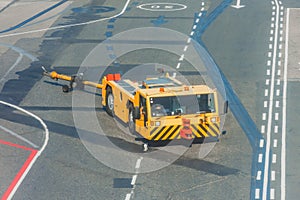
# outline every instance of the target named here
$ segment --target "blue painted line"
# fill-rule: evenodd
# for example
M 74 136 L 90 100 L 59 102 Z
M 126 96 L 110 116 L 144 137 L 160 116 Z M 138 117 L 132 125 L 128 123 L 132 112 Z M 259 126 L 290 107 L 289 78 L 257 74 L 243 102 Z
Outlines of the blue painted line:
M 113 29 L 114 27 L 114 25 L 110 24 L 108 24 L 107 27 L 107 29 Z
M 68 1 L 69 0 L 63 0 L 54 5 L 42 11 L 26 20 L 14 26 L 2 31 L 0 31 L 0 33 L 5 33 L 10 31 L 15 30 L 21 27 L 37 18 L 43 15 L 59 6 Z
M 193 38 L 206 50 L 201 52 L 205 55 L 204 57 L 204 61 L 208 67 L 208 71 L 211 73 L 215 73 L 218 71 L 221 75 L 225 88 L 225 95 L 228 100 L 230 109 L 240 126 L 244 131 L 251 146 L 252 150 L 251 182 L 250 195 L 250 199 L 255 199 L 255 191 L 258 187 L 260 190 L 260 200 L 262 197 L 263 190 L 264 170 L 264 166 L 266 154 L 266 145 L 262 148 L 259 147 L 259 143 L 261 139 L 264 140 L 264 144 L 266 144 L 266 140 L 265 140 L 254 122 L 241 102 L 223 73 L 220 68 L 213 59 L 208 50 L 201 39 L 202 35 L 209 26 L 232 2 L 232 0 L 225 0 L 221 3 L 206 17 L 206 13 L 202 16 L 195 32 L 196 37 Z M 268 181 L 267 190 L 267 198 L 270 199 L 270 181 Z M 261 176 L 261 180 L 256 180 L 257 172 L 259 169 L 262 173 Z M 263 155 L 262 163 L 258 163 L 258 159 L 259 154 Z M 220 84 L 218 81 L 214 83 L 219 90 L 221 82 Z M 268 180 L 270 180 L 270 169 L 268 172 Z M 271 158 L 269 161 L 269 167 L 271 162 Z M 272 155 L 270 151 L 270 156 Z
M 151 20 L 151 24 L 152 23 L 156 26 L 161 26 L 161 25 L 166 23 L 169 21 L 165 20 L 165 16 L 159 15 L 161 16 L 156 17 L 158 18 L 154 20 Z
M 108 51 L 112 51 L 113 50 L 113 46 L 106 46 L 106 48 Z
M 117 58 L 115 54 L 109 54 L 109 58 L 114 59 L 116 59 Z
M 113 23 L 118 19 L 116 17 L 111 19 L 107 22 L 111 23 Z
M 106 37 L 109 38 L 107 37 L 112 37 L 113 33 L 112 35 L 112 31 L 107 31 L 105 34 Z

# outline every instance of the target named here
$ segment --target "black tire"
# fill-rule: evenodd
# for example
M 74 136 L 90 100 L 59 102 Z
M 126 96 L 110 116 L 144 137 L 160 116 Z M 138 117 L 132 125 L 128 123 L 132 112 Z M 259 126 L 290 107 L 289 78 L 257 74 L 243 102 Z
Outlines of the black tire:
M 133 112 L 133 106 L 131 105 L 129 106 L 128 121 L 128 126 L 130 133 L 134 134 L 136 133 L 135 130 L 135 120 Z
M 114 116 L 114 99 L 111 87 L 107 87 L 106 92 L 106 105 L 105 109 L 107 113 L 111 116 Z
M 62 90 L 64 93 L 68 93 L 70 90 L 70 89 L 68 85 L 64 85 L 62 86 Z

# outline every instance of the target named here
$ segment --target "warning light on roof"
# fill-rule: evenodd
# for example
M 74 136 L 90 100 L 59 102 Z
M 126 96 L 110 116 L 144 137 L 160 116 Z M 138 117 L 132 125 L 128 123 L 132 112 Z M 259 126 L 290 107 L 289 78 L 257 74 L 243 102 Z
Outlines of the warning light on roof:
M 184 89 L 184 91 L 189 91 L 189 87 L 187 86 L 185 86 Z
M 160 92 L 164 92 L 164 88 L 160 88 L 159 92 L 160 90 Z

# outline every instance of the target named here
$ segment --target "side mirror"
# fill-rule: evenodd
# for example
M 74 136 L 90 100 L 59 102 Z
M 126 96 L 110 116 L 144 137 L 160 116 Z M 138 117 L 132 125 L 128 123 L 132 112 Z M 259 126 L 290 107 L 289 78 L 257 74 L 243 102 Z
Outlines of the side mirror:
M 224 103 L 224 114 L 227 114 L 228 112 L 228 101 L 227 99 Z

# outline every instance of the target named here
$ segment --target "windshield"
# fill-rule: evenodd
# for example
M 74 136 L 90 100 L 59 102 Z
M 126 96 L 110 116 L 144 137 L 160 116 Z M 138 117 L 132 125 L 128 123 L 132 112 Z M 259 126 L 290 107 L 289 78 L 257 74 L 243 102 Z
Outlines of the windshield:
M 211 92 L 210 94 L 202 94 L 192 95 L 178 96 L 156 97 L 150 97 L 151 117 L 166 116 L 180 115 L 189 114 L 193 114 L 208 113 L 215 112 L 214 96 Z

